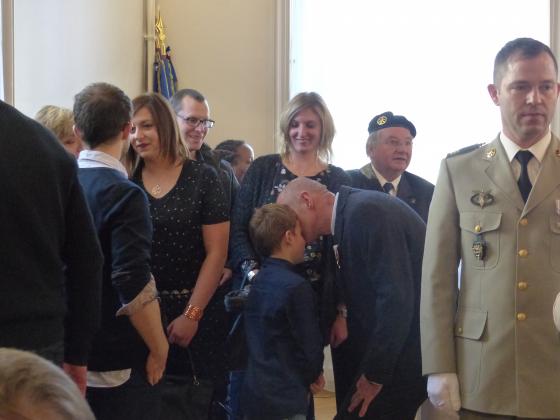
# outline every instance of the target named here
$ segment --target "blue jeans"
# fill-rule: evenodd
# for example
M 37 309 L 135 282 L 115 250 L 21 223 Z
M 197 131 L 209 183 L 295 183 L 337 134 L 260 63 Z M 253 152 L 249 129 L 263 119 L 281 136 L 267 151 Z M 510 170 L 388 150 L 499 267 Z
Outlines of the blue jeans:
M 240 402 L 242 389 L 245 376 L 245 370 L 239 370 L 237 371 L 230 371 L 230 379 L 228 387 L 228 394 L 227 401 L 231 414 L 228 418 L 231 420 L 239 420 L 243 419 L 244 415 L 242 411 Z

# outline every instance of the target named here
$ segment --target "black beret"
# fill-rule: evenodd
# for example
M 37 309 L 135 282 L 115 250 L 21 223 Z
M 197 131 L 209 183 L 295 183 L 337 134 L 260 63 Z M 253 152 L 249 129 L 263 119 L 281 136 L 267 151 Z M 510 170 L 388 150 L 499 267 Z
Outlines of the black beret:
M 403 116 L 399 115 L 395 115 L 391 112 L 385 112 L 376 116 L 371 120 L 368 126 L 368 130 L 369 134 L 370 134 L 381 129 L 392 127 L 401 127 L 405 128 L 409 130 L 413 138 L 416 136 L 416 130 L 414 125 L 408 120 Z

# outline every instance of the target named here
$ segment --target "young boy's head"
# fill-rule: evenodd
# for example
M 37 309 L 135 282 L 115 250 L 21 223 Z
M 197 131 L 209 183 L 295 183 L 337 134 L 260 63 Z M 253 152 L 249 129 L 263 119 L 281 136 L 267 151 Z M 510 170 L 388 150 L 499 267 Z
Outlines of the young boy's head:
M 302 235 L 301 227 L 296 214 L 291 208 L 285 205 L 273 203 L 265 205 L 255 210 L 249 225 L 249 232 L 253 245 L 259 254 L 266 257 L 270 256 L 285 259 L 295 264 L 302 262 L 304 257 L 305 244 L 305 240 Z

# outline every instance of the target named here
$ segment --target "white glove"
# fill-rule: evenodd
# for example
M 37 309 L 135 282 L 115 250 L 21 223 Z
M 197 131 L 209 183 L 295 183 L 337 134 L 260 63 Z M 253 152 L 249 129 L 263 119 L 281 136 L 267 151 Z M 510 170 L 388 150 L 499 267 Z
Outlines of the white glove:
M 427 387 L 428 396 L 430 401 L 436 408 L 447 411 L 457 411 L 461 408 L 461 403 L 459 391 L 459 385 L 457 375 L 454 373 L 441 373 L 439 374 L 432 374 L 428 376 Z
M 558 331 L 560 331 L 560 292 L 556 297 L 553 307 L 553 318 L 555 326 Z

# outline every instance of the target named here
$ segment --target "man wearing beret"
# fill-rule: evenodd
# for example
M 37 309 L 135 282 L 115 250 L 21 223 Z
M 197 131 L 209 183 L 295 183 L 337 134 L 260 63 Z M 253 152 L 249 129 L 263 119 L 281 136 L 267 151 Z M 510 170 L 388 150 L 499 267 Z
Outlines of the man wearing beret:
M 559 313 L 553 314 L 554 301 L 560 289 L 560 142 L 550 129 L 559 94 L 557 61 L 549 47 L 534 39 L 520 38 L 509 42 L 500 50 L 495 58 L 493 81 L 487 88 L 492 101 L 500 109 L 502 130 L 493 141 L 461 150 L 443 159 L 430 210 L 422 272 L 421 315 L 422 365 L 424 374 L 428 376 L 428 394 L 433 404 L 449 411 L 459 411 L 460 419 L 560 419 L 560 337 L 554 323 Z M 460 282 L 457 268 L 461 262 Z
M 434 185 L 419 177 L 406 171 L 411 159 L 413 140 L 416 135 L 415 126 L 403 116 L 395 115 L 391 112 L 385 112 L 371 119 L 368 128 L 369 135 L 366 145 L 366 152 L 371 161 L 360 169 L 348 171 L 353 187 L 386 192 L 403 200 L 417 212 L 423 220 L 427 223 L 428 212 L 434 188 Z

